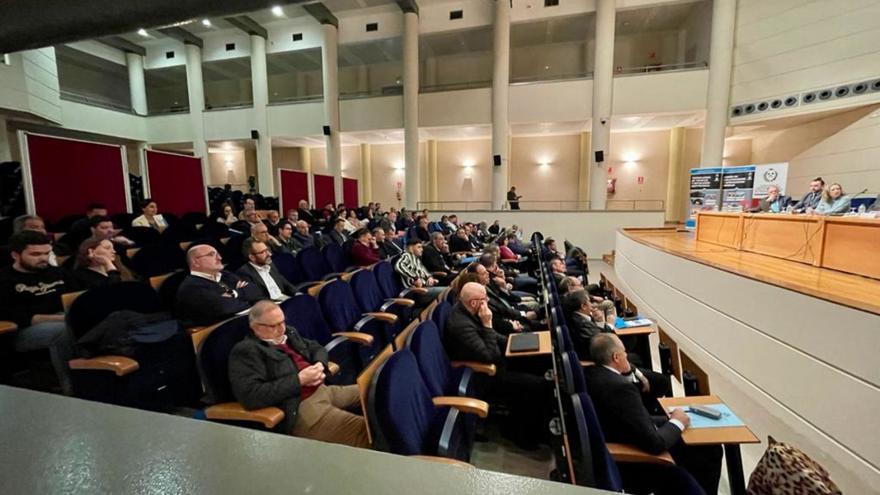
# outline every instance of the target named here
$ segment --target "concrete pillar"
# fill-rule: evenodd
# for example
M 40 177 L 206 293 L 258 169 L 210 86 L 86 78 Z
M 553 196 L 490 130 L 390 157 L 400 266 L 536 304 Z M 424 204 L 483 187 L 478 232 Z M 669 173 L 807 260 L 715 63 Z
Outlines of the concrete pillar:
M 144 65 L 144 57 L 139 54 L 127 52 L 125 53 L 129 79 L 130 97 L 133 111 L 139 115 L 148 115 L 148 110 L 145 84 Z
M 510 2 L 506 0 L 496 0 L 495 5 L 492 103 L 492 207 L 497 210 L 505 208 L 509 179 L 508 171 L 509 163 L 509 130 L 508 107 L 510 52 Z M 494 165 L 494 156 L 501 156 L 501 166 Z
M 257 35 L 250 35 L 251 47 L 251 80 L 252 84 L 254 125 L 253 129 L 258 131 L 259 137 L 256 143 L 257 173 L 258 192 L 265 196 L 275 196 L 275 186 L 272 156 L 272 145 L 268 130 L 267 106 L 268 102 L 268 80 L 266 58 L 266 39 Z
M 361 143 L 360 148 L 361 176 L 361 203 L 365 204 L 373 201 L 372 196 L 372 178 L 371 155 L 371 148 L 369 143 Z
M 357 70 L 356 74 L 357 78 L 357 92 L 366 94 L 369 90 L 369 76 L 368 67 L 362 64 L 357 66 Z
M 439 201 L 439 179 L 438 172 L 437 149 L 437 140 L 429 140 L 427 143 L 427 157 L 428 179 L 428 201 L 435 202 Z M 442 209 L 440 204 L 434 204 L 429 207 L 435 209 Z
M 202 74 L 202 59 L 201 48 L 195 45 L 185 44 L 187 87 L 191 121 L 194 155 L 201 159 L 204 180 L 206 185 L 210 182 L 210 176 L 208 146 L 205 140 L 204 119 L 203 115 L 205 107 L 203 79 Z
M 681 127 L 675 127 L 670 130 L 669 143 L 667 186 L 665 205 L 665 218 L 667 222 L 678 222 L 682 220 L 682 215 L 681 206 L 682 202 L 681 191 L 681 185 L 684 178 L 682 163 L 683 159 L 683 155 L 685 128 Z
M 322 66 L 325 125 L 330 126 L 330 135 L 326 137 L 326 156 L 328 171 L 334 178 L 335 203 L 343 202 L 343 193 L 341 167 L 341 147 L 338 80 L 338 32 L 337 27 L 331 24 L 322 24 L 323 41 L 322 46 Z
M 314 203 L 315 199 L 314 194 L 314 187 L 311 169 L 311 159 L 310 148 L 307 146 L 303 146 L 299 148 L 300 154 L 300 162 L 302 165 L 302 171 L 307 174 L 308 201 L 310 206 L 314 207 Z
M 706 118 L 703 136 L 700 167 L 722 167 L 724 142 L 728 118 L 736 12 L 736 0 L 713 0 L 708 86 L 707 91 Z
M 419 15 L 413 12 L 404 12 L 403 68 L 403 87 L 405 167 L 404 199 L 403 204 L 409 209 L 415 209 L 421 199 L 421 185 L 419 150 L 419 120 L 418 107 L 419 85 Z
M 607 165 L 609 156 L 612 107 L 613 98 L 614 46 L 615 18 L 615 0 L 597 0 L 595 59 L 592 108 L 593 108 L 592 123 L 590 163 L 590 208 L 596 210 L 604 210 L 606 206 Z M 603 151 L 605 162 L 597 162 L 595 155 L 597 151 Z
M 147 147 L 147 143 L 143 142 L 138 142 L 136 145 L 135 162 L 134 166 L 142 179 L 142 191 L 145 198 L 150 196 L 149 187 L 149 176 L 147 172 L 146 154 Z M 132 170 L 132 164 L 129 162 L 129 170 Z
M 8 131 L 6 120 L 0 117 L 0 163 L 10 161 L 12 160 L 12 153 Z
M 680 64 L 684 64 L 686 61 L 687 36 L 687 32 L 684 28 L 678 31 L 677 48 L 676 63 Z
M 589 198 L 590 162 L 589 153 L 590 155 L 590 134 L 587 132 L 581 132 L 579 136 L 578 177 L 577 199 L 578 203 L 575 209 L 587 209 Z

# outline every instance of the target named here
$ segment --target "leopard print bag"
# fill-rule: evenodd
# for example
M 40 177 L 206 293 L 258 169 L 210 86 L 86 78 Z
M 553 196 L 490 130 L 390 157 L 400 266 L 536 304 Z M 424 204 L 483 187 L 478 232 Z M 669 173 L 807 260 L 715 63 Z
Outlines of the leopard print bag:
M 779 442 L 768 436 L 768 447 L 749 479 L 747 494 L 752 495 L 840 495 L 842 492 L 830 478 L 828 472 L 821 466 L 800 450 L 787 444 Z

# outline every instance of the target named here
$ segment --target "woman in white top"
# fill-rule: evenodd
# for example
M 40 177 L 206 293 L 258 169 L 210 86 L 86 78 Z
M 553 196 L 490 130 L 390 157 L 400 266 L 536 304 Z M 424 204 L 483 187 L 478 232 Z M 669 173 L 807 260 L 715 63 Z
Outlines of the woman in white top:
M 157 203 L 150 198 L 146 198 L 141 203 L 142 215 L 136 218 L 132 221 L 132 227 L 145 227 L 152 228 L 160 232 L 162 232 L 168 225 L 166 221 L 158 212 Z
M 239 221 L 237 216 L 234 213 L 232 205 L 228 204 L 223 205 L 222 212 L 216 219 L 217 223 L 222 223 L 228 226 L 233 224 Z

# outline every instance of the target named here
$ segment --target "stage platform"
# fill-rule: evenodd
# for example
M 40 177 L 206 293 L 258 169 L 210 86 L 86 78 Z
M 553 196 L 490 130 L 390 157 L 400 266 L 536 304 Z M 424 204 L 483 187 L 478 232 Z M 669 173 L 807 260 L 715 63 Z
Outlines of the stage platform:
M 735 274 L 856 309 L 880 315 L 880 280 L 819 267 L 796 261 L 790 261 L 771 256 L 745 251 L 708 242 L 698 242 L 694 232 L 667 228 L 663 229 L 624 229 L 623 233 L 632 240 L 677 256 Z M 853 257 L 878 257 L 876 253 L 853 253 Z

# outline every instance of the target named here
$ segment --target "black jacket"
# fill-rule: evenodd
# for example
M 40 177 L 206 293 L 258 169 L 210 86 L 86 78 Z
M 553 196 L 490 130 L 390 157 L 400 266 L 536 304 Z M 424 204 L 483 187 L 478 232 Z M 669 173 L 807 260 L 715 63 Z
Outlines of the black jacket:
M 596 410 L 598 418 L 607 441 L 632 444 L 652 454 L 659 454 L 666 451 L 678 442 L 681 436 L 681 430 L 664 416 L 651 416 L 642 401 L 640 391 L 629 377 L 622 376 L 603 366 L 596 365 L 584 368 L 587 387 Z
M 248 262 L 241 266 L 235 273 L 242 279 L 257 287 L 260 291 L 263 299 L 269 299 L 269 291 L 262 278 L 255 268 Z M 292 296 L 296 294 L 296 289 L 278 270 L 274 265 L 270 265 L 270 270 L 269 275 L 275 282 L 283 293 L 288 296 Z
M 503 353 L 506 346 L 506 338 L 492 329 L 484 327 L 477 316 L 470 314 L 459 301 L 454 306 L 447 320 L 444 333 L 444 346 L 450 360 L 473 361 L 488 363 L 500 363 L 503 357 Z
M 234 346 L 229 356 L 228 371 L 231 389 L 236 399 L 247 409 L 256 409 L 275 406 L 284 410 L 285 418 L 276 429 L 281 432 L 290 433 L 295 423 L 300 399 L 300 384 L 298 376 L 299 371 L 290 356 L 277 347 L 250 334 Z M 293 326 L 287 326 L 287 344 L 311 364 L 322 362 L 326 370 L 328 364 L 328 354 L 324 347 L 314 341 L 301 337 Z
M 379 257 L 382 259 L 386 259 L 403 253 L 403 249 L 393 241 L 386 239 L 383 243 L 379 245 Z
M 184 327 L 211 325 L 234 315 L 248 308 L 254 303 L 261 299 L 259 290 L 254 284 L 250 284 L 240 289 L 234 289 L 241 279 L 237 276 L 227 271 L 222 271 L 220 284 L 191 274 L 184 278 L 177 292 L 175 311 L 175 315 Z M 232 289 L 237 295 L 232 295 Z M 223 295 L 229 293 L 228 297 Z
M 422 262 L 429 272 L 445 272 L 448 274 L 453 271 L 448 260 L 448 256 L 441 252 L 432 244 L 429 244 L 423 249 Z
M 576 352 L 581 360 L 593 360 L 590 353 L 590 349 L 591 339 L 598 334 L 612 332 L 614 331 L 605 325 L 601 326 L 580 314 L 575 312 L 570 314 L 567 318 Z
M 451 252 L 461 252 L 468 251 L 468 252 L 476 250 L 475 246 L 468 240 L 463 239 L 455 235 L 452 235 L 449 240 L 449 247 Z
M 340 246 L 344 244 L 348 239 L 348 235 L 344 233 L 337 232 L 335 229 L 331 229 L 327 235 L 329 239 Z

